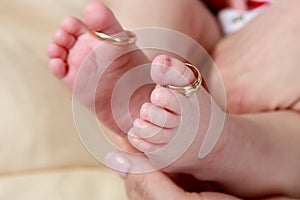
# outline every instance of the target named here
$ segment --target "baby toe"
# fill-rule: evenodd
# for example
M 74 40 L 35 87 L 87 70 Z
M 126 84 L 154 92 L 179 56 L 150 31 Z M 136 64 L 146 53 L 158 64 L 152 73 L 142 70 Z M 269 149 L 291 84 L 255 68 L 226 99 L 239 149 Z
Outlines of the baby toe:
M 48 66 L 51 72 L 58 78 L 62 78 L 66 75 L 67 71 L 67 66 L 66 64 L 62 59 L 58 58 L 54 58 L 49 61 Z
M 111 10 L 106 6 L 100 2 L 94 1 L 92 2 L 91 2 L 85 7 L 84 14 L 85 21 L 88 27 L 93 30 L 98 31 L 102 31 L 107 34 L 114 34 L 123 31 L 123 29 Z
M 142 105 L 140 112 L 140 116 L 142 119 L 147 121 L 157 126 L 163 127 L 166 128 L 176 128 L 178 125 L 180 121 L 180 117 L 179 116 L 164 109 L 151 103 L 146 103 Z
M 161 85 L 185 86 L 191 83 L 195 80 L 195 78 L 194 74 L 190 68 L 185 65 L 186 64 L 177 59 L 164 55 L 160 55 L 155 58 L 152 63 L 151 70 L 151 76 L 154 82 Z
M 176 130 L 178 129 L 168 129 L 159 127 L 142 119 L 139 118 L 134 121 L 133 129 L 135 133 L 136 136 L 150 143 L 157 144 L 166 144 L 170 142 L 174 137 L 176 134 Z
M 74 36 L 74 37 L 78 37 L 84 33 L 86 32 L 86 28 L 84 24 L 78 19 L 74 17 L 67 17 L 61 24 L 61 29 L 62 29 L 68 33 Z
M 50 45 L 49 43 L 48 50 L 48 57 L 51 58 L 60 58 L 64 60 L 65 60 L 67 56 L 67 52 L 65 48 L 62 47 L 57 45 L 58 44 L 52 43 Z
M 147 153 L 153 152 L 162 148 L 165 145 L 154 144 L 144 140 L 145 139 L 141 139 L 143 138 L 138 137 L 134 129 L 133 128 L 129 130 L 128 135 L 128 140 L 130 143 L 132 145 L 137 149 L 142 152 Z
M 54 33 L 53 40 L 57 45 L 58 45 L 67 49 L 71 48 L 75 42 L 76 41 L 75 37 L 71 34 L 67 32 L 63 29 L 59 29 Z
M 151 103 L 155 104 L 155 105 L 163 108 L 177 115 L 181 115 L 182 113 L 182 109 L 183 109 L 190 104 L 185 96 L 175 93 L 172 91 L 166 88 L 159 86 L 157 86 L 152 92 L 150 97 Z

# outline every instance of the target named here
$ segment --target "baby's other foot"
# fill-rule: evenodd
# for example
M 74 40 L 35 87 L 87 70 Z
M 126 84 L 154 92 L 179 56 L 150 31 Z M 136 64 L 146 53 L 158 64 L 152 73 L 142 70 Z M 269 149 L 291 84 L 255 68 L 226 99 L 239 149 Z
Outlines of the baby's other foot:
M 84 74 L 80 76 L 79 82 L 83 84 L 84 90 L 93 90 L 86 87 L 87 83 L 96 85 L 99 78 L 97 74 L 97 69 L 106 67 L 101 60 L 109 60 L 132 47 L 133 45 L 120 46 L 103 41 L 91 34 L 91 30 L 101 32 L 108 35 L 114 35 L 123 31 L 122 27 L 113 14 L 112 11 L 100 2 L 91 2 L 85 7 L 84 12 L 85 23 L 74 17 L 70 17 L 64 20 L 59 29 L 54 33 L 53 40 L 49 45 L 48 49 L 49 63 L 49 68 L 56 77 L 60 79 L 72 90 L 80 68 L 83 65 L 85 69 L 83 70 Z M 88 97 L 89 91 L 78 91 L 84 94 L 74 94 L 90 109 L 96 108 L 96 113 L 98 118 L 116 132 L 120 130 L 114 121 L 111 109 L 111 100 L 112 92 L 117 81 L 121 76 L 134 67 L 141 63 L 149 62 L 141 51 L 136 50 L 115 59 L 109 66 L 109 70 L 105 70 L 101 77 L 101 82 L 98 82 L 95 100 L 94 96 Z M 101 43 L 104 44 L 105 50 L 101 52 L 93 50 Z M 137 103 L 134 109 L 138 112 L 140 105 Z M 86 58 L 88 58 L 88 69 L 86 69 Z M 93 51 L 95 56 L 87 57 Z M 150 89 L 141 92 L 149 93 Z M 124 126 L 130 127 L 133 124 L 128 124 Z
M 53 74 L 60 79 L 62 79 L 68 87 L 72 89 L 74 82 L 80 66 L 88 55 L 101 41 L 91 35 L 90 30 L 100 31 L 106 34 L 115 34 L 120 32 L 123 30 L 111 11 L 104 5 L 98 2 L 92 2 L 87 5 L 84 11 L 85 23 L 74 17 L 66 18 L 61 24 L 60 28 L 53 34 L 53 41 L 49 45 L 48 49 L 49 63 L 49 67 Z

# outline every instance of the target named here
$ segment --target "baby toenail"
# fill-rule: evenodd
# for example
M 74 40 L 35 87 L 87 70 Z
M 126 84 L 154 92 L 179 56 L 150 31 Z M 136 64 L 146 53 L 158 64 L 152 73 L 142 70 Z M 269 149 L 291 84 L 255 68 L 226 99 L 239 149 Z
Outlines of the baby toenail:
M 139 119 L 136 119 L 134 122 L 134 126 L 139 128 L 143 128 L 147 127 L 147 124 L 143 123 L 145 122 Z
M 135 138 L 138 138 L 138 136 L 137 136 L 135 131 L 133 130 L 135 129 L 130 129 L 127 134 L 129 134 L 127 135 Z
M 143 105 L 141 110 L 141 114 L 140 112 L 142 118 L 147 119 L 149 115 L 150 107 L 147 105 Z
M 170 69 L 171 63 L 171 58 L 167 56 L 162 56 L 162 58 L 161 56 L 157 62 L 157 64 L 161 65 L 160 66 L 161 71 L 164 73 L 165 73 Z
M 157 101 L 157 102 L 162 100 L 163 98 L 162 92 L 160 91 L 156 91 L 153 96 L 154 100 Z
M 149 121 L 153 123 L 158 125 L 165 126 L 165 124 L 167 120 L 167 116 L 166 112 L 163 112 L 156 107 L 152 107 L 152 108 L 149 113 Z

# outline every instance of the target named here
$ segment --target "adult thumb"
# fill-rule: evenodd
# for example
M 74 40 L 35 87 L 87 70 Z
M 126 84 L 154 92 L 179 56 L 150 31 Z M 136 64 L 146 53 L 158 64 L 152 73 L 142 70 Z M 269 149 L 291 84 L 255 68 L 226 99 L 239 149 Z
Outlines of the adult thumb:
M 176 199 L 187 199 L 185 191 L 179 187 L 167 176 L 163 173 L 153 168 L 146 157 L 140 155 L 138 157 L 133 154 L 130 154 L 122 152 L 114 152 L 107 155 L 106 160 L 106 164 L 112 169 L 117 172 L 120 176 L 124 180 L 127 194 L 130 200 L 141 200 L 139 199 L 148 200 L 153 199 L 157 200 Z M 148 169 L 144 171 L 140 169 Z

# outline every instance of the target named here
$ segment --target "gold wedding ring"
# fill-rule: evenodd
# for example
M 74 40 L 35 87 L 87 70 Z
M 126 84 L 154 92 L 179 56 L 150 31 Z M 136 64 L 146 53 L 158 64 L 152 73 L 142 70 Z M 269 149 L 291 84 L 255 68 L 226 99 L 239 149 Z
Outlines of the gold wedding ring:
M 193 72 L 195 77 L 195 79 L 191 84 L 184 86 L 165 85 L 162 85 L 162 87 L 173 90 L 174 91 L 188 97 L 195 93 L 200 87 L 202 82 L 202 78 L 200 73 L 198 69 L 195 66 L 188 63 L 185 63 L 186 66 L 190 68 Z
M 93 35 L 99 39 L 103 40 L 116 45 L 123 46 L 134 44 L 136 41 L 136 35 L 132 32 L 126 29 L 123 29 L 123 30 L 126 35 L 126 36 L 123 37 L 111 36 L 104 33 L 92 30 L 90 31 Z

